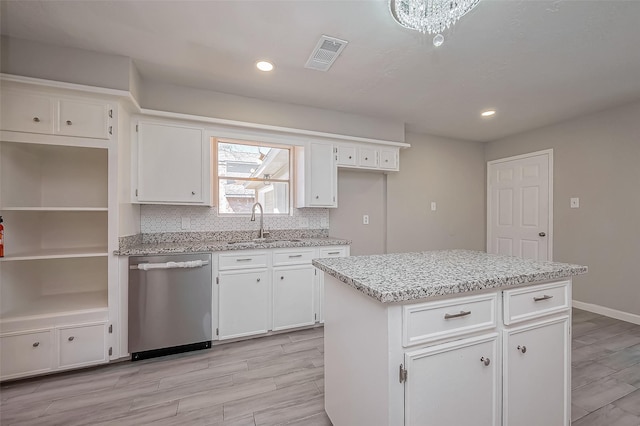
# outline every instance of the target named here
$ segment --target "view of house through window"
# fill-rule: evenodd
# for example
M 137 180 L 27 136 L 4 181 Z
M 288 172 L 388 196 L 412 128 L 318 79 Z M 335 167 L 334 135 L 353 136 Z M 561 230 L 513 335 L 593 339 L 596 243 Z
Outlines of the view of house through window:
M 219 140 L 217 144 L 218 210 L 219 214 L 251 214 L 251 208 L 255 202 L 261 202 L 265 214 L 288 214 L 290 207 L 290 149 L 262 144 L 239 143 Z

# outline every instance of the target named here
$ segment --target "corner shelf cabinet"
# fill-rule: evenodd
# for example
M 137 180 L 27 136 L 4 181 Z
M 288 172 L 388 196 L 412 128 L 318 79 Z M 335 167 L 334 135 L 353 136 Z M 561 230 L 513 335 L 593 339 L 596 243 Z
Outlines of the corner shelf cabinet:
M 110 240 L 110 224 L 113 213 L 111 192 L 116 188 L 112 176 L 113 141 L 108 140 L 113 132 L 113 108 L 109 101 L 89 98 L 81 99 L 65 98 L 46 91 L 40 94 L 32 90 L 3 89 L 2 105 L 5 116 L 0 125 L 0 210 L 5 226 L 5 252 L 0 261 L 0 380 L 10 379 L 108 362 L 108 335 L 110 314 L 109 291 L 113 258 Z M 61 128 L 54 123 L 66 113 L 75 114 L 72 122 Z

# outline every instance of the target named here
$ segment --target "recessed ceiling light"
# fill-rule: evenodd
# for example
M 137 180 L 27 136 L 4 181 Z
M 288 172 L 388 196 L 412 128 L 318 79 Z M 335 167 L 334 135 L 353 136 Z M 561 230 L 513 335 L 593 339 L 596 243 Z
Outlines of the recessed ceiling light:
M 496 114 L 496 110 L 494 109 L 489 109 L 491 110 L 486 110 L 481 113 L 481 116 L 487 118 L 487 117 L 491 117 L 495 115 Z
M 272 71 L 274 67 L 274 66 L 271 62 L 265 61 L 260 61 L 256 63 L 256 67 L 260 70 L 265 72 Z

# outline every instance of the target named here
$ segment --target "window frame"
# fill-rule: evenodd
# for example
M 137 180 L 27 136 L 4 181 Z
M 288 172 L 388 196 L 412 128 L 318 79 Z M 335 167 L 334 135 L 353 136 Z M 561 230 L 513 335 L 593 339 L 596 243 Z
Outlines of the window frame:
M 289 210 L 285 213 L 272 213 L 264 212 L 264 216 L 280 217 L 293 216 L 294 200 L 295 193 L 294 188 L 295 182 L 294 178 L 295 166 L 295 154 L 293 145 L 254 140 L 249 140 L 220 137 L 212 137 L 212 142 L 214 153 L 213 157 L 212 177 L 214 189 L 213 190 L 213 196 L 215 200 L 216 211 L 217 217 L 250 217 L 252 213 L 226 213 L 220 211 L 220 179 L 228 179 L 229 177 L 221 177 L 219 173 L 219 144 L 222 143 L 244 145 L 280 149 L 288 151 L 289 172 L 289 179 L 274 179 L 233 177 L 233 179 L 252 182 L 267 182 L 284 183 L 288 184 L 288 201 L 287 206 Z

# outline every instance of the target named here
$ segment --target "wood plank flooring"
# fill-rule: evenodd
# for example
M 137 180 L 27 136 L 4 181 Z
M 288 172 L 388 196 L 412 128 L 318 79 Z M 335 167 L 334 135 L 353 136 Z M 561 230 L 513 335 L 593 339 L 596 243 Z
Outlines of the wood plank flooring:
M 6 383 L 0 387 L 0 422 L 3 426 L 16 425 L 187 425 L 297 425 L 318 426 L 331 424 L 323 409 L 323 328 L 317 328 L 219 346 L 206 350 L 135 362 L 122 362 L 95 368 Z M 573 399 L 572 410 L 573 426 L 640 426 L 640 326 L 574 309 L 573 342 Z

